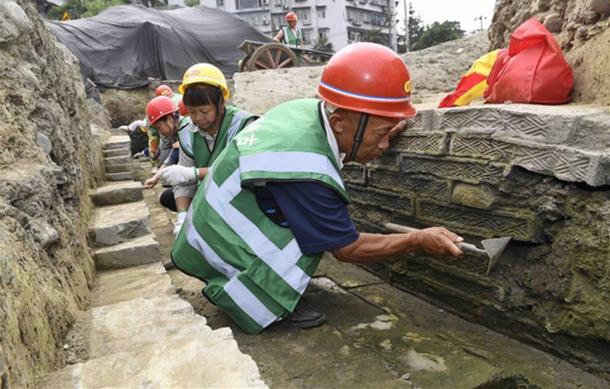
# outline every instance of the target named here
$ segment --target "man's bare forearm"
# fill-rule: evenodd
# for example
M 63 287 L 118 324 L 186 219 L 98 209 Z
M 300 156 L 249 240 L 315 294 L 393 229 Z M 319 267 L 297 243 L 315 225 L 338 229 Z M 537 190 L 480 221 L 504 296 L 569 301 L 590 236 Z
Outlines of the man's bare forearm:
M 347 262 L 370 263 L 383 261 L 390 257 L 397 255 L 416 251 L 419 249 L 419 245 L 416 234 L 386 234 L 388 235 L 379 234 L 361 233 L 358 240 L 349 245 L 334 251 L 333 253 L 339 260 Z

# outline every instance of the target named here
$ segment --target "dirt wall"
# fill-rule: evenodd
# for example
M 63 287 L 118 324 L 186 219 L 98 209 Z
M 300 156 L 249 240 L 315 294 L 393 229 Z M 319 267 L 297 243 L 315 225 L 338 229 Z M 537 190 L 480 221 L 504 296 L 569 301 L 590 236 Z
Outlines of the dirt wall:
M 86 228 L 90 210 L 87 190 L 99 182 L 103 169 L 97 138 L 92 135 L 83 84 L 76 59 L 65 47 L 59 45 L 45 27 L 35 8 L 34 1 L 0 1 L 0 124 L 0 258 L 0 387 L 30 387 L 38 376 L 62 365 L 62 340 L 76 313 L 86 305 L 94 272 L 94 264 L 87 247 Z M 106 132 L 98 127 L 97 136 L 104 137 Z

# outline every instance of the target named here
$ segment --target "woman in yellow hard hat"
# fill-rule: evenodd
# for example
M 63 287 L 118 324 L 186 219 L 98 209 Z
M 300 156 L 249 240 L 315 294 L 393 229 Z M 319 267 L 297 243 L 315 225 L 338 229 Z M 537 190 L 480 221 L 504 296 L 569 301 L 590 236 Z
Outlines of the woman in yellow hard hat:
M 180 150 L 179 164 L 167 167 L 158 173 L 163 180 L 173 186 L 173 190 L 178 214 L 175 233 L 179 231 L 188 208 L 196 190 L 196 184 L 206 176 L 209 167 L 235 135 L 241 131 L 246 125 L 258 117 L 243 110 L 224 104 L 230 97 L 230 92 L 224 75 L 216 66 L 205 63 L 199 63 L 192 66 L 185 72 L 182 83 L 179 87 L 179 91 L 183 96 L 183 102 L 190 118 L 186 123 L 181 126 L 178 135 Z

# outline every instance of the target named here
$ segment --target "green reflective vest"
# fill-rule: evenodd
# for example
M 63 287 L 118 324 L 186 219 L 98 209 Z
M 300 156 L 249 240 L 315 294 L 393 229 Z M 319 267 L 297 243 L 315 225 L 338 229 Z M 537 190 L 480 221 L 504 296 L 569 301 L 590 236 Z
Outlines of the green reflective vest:
M 193 159 L 197 168 L 206 167 L 210 166 L 234 136 L 245 127 L 248 122 L 256 116 L 232 106 L 225 106 L 225 113 L 219 131 L 216 136 L 213 149 L 210 150 L 207 143 L 202 135 L 194 133 L 195 125 L 189 120 L 181 122 L 178 136 L 180 146 L 184 153 Z
M 283 40 L 285 44 L 297 46 L 295 45 L 301 45 L 303 41 L 302 40 L 302 34 L 300 29 L 296 29 L 296 33 L 291 29 L 287 26 L 283 26 L 285 27 L 282 27 L 283 31 Z
M 273 223 L 259 208 L 252 188 L 273 181 L 317 181 L 331 188 L 348 203 L 349 200 L 323 126 L 319 100 L 303 99 L 285 103 L 273 109 L 257 121 L 249 125 L 234 138 L 216 160 L 194 198 L 185 221 L 172 249 L 172 260 L 181 271 L 205 281 L 204 294 L 215 304 L 225 311 L 245 332 L 256 333 L 293 311 L 319 263 L 321 255 L 306 255 L 302 253 L 291 230 Z

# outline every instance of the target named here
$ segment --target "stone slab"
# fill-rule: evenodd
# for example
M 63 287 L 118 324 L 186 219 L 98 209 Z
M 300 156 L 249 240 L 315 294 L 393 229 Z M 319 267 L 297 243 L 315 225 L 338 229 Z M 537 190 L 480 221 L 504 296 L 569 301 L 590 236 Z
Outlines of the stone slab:
M 120 204 L 138 201 L 143 199 L 143 188 L 141 183 L 133 181 L 119 181 L 114 183 L 108 184 L 98 188 L 90 195 L 93 202 L 99 206 Z
M 229 328 L 214 330 L 207 326 L 204 318 L 194 314 L 191 305 L 176 296 L 165 296 L 148 299 L 136 299 L 117 304 L 95 308 L 91 312 L 92 323 L 89 354 L 93 358 L 86 362 L 68 367 L 47 377 L 43 382 L 46 388 L 66 388 L 149 387 L 153 388 L 204 387 L 266 387 L 262 381 L 256 364 L 251 358 L 240 351 Z
M 324 255 L 316 271 L 315 276 L 323 276 L 331 279 L 343 288 L 350 288 L 380 283 L 385 282 L 378 277 L 354 264 L 338 261 L 332 254 L 327 252 Z
M 610 159 L 610 153 L 604 153 L 577 149 L 563 146 L 551 145 L 516 139 L 472 133 L 455 134 L 451 142 L 450 151 L 451 155 L 468 157 L 481 158 L 502 162 L 521 167 L 534 172 L 551 176 L 565 181 L 586 183 L 592 186 L 598 186 L 610 184 L 607 171 Z
M 92 292 L 91 305 L 93 307 L 108 305 L 137 298 L 148 298 L 173 295 L 176 291 L 161 262 L 156 262 L 151 264 L 120 269 L 101 271 L 97 272 L 96 285 Z
M 142 236 L 151 233 L 149 218 L 150 214 L 146 204 L 142 201 L 137 202 L 100 207 L 95 209 L 92 224 L 89 228 L 88 234 L 90 243 L 97 247 L 114 245 L 136 237 Z
M 411 131 L 405 131 L 392 142 L 391 149 L 401 152 L 406 152 L 418 154 L 439 155 L 445 155 L 448 149 L 448 133 L 439 131 L 433 132 Z
M 446 179 L 474 184 L 478 184 L 482 182 L 493 184 L 497 184 L 501 183 L 508 169 L 506 165 L 488 162 L 483 162 L 479 160 L 447 157 L 441 159 L 431 157 L 408 154 L 403 154 L 401 158 L 401 167 L 403 172 L 413 174 L 430 174 L 439 178 Z
M 153 234 L 141 236 L 119 244 L 98 249 L 94 251 L 94 255 L 97 269 L 114 269 L 135 266 L 157 262 L 161 260 L 160 248 L 158 243 L 155 239 Z
M 526 214 L 520 215 L 499 211 L 485 211 L 427 200 L 419 200 L 417 204 L 416 215 L 418 219 L 425 220 L 431 223 L 450 227 L 460 233 L 468 233 L 487 238 L 509 236 L 516 240 L 540 243 L 541 239 L 540 223 L 534 215 Z
M 106 166 L 113 165 L 129 165 L 133 162 L 132 161 L 131 157 L 128 155 L 124 155 L 122 156 L 104 157 L 104 162 Z
M 129 164 L 121 165 L 105 165 L 105 169 L 108 174 L 123 173 L 132 173 L 133 175 L 133 167 L 130 162 Z
M 348 182 L 356 184 L 365 185 L 367 181 L 367 170 L 366 166 L 354 163 L 345 164 L 341 170 L 341 174 L 342 178 L 345 182 Z
M 105 176 L 105 180 L 108 181 L 114 181 L 133 180 L 134 176 L 133 171 L 125 171 L 127 172 L 115 173 L 106 173 Z
M 116 149 L 104 150 L 103 153 L 104 158 L 109 158 L 114 157 L 125 156 L 129 157 L 131 156 L 131 152 L 129 148 L 120 148 Z
M 397 172 L 380 168 L 375 169 L 370 169 L 368 172 L 369 179 L 368 180 L 370 186 L 384 190 L 410 193 L 416 196 L 448 201 L 451 195 L 451 183 L 449 180 L 437 179 L 429 174 L 409 174 L 402 172 Z
M 350 184 L 348 184 L 348 193 L 353 201 L 356 203 L 371 205 L 381 209 L 408 215 L 413 215 L 413 199 L 406 194 L 387 191 Z
M 110 136 L 106 143 L 103 144 L 102 148 L 103 150 L 124 149 L 130 147 L 130 140 L 129 136 L 125 135 L 114 135 Z

